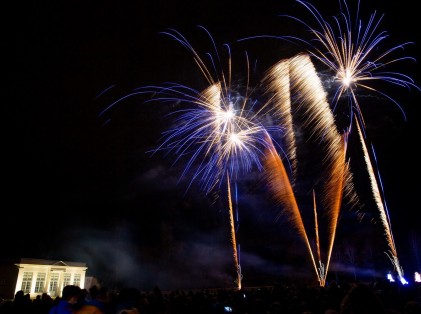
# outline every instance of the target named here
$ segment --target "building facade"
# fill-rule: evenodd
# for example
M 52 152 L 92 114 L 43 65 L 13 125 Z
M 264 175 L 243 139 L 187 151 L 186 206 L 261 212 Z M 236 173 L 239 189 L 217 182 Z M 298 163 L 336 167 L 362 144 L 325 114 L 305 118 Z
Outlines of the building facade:
M 76 285 L 85 289 L 85 280 L 87 267 L 85 263 L 57 261 L 38 259 L 22 258 L 17 262 L 3 263 L 0 267 L 0 296 L 7 299 L 12 299 L 18 290 L 22 290 L 25 294 L 29 294 L 33 298 L 44 293 L 48 294 L 54 298 L 61 295 L 63 287 L 67 285 Z

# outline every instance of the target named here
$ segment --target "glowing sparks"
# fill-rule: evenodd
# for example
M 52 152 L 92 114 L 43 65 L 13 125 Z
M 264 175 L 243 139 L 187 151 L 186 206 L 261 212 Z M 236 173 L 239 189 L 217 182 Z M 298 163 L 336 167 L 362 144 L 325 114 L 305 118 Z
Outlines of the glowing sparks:
M 378 95 L 396 104 L 404 116 L 406 115 L 397 101 L 371 84 L 375 81 L 386 82 L 400 87 L 420 89 L 410 77 L 398 72 L 385 71 L 386 68 L 405 60 L 414 61 L 412 57 L 394 57 L 395 53 L 411 43 L 404 43 L 383 51 L 379 47 L 388 36 L 385 31 L 378 31 L 383 17 L 374 12 L 365 24 L 357 15 L 354 23 L 345 0 L 340 0 L 341 12 L 331 25 L 310 2 L 296 0 L 311 13 L 317 27 L 312 27 L 307 21 L 289 16 L 306 27 L 312 36 L 311 41 L 291 36 L 279 36 L 275 37 L 306 44 L 309 49 L 289 59 L 284 59 L 269 68 L 262 81 L 265 93 L 257 96 L 253 93 L 256 89 L 250 86 L 250 68 L 247 53 L 246 58 L 247 75 L 245 84 L 233 84 L 230 46 L 225 45 L 227 56 L 225 63 L 208 31 L 202 27 L 211 40 L 213 53 L 206 53 L 207 63 L 180 32 L 172 29 L 163 33 L 178 42 L 190 52 L 197 67 L 206 82 L 200 90 L 177 83 L 168 83 L 163 86 L 147 86 L 137 89 L 110 105 L 106 110 L 125 98 L 140 94 L 150 94 L 154 96 L 148 101 L 169 102 L 174 110 L 167 116 L 173 118 L 171 127 L 163 132 L 159 145 L 148 153 L 155 154 L 162 151 L 176 155 L 175 162 L 186 162 L 180 180 L 192 173 L 189 188 L 195 181 L 199 181 L 201 190 L 207 194 L 221 188 L 226 183 L 232 247 L 237 277 L 237 287 L 241 289 L 242 279 L 231 190 L 241 175 L 256 169 L 260 172 L 264 171 L 270 191 L 305 243 L 321 287 L 326 284 L 341 209 L 345 195 L 353 203 L 358 201 L 352 182 L 352 176 L 347 156 L 348 138 L 351 134 L 351 127 L 356 124 L 371 185 L 371 190 L 382 221 L 390 251 L 386 253 L 398 272 L 400 280 L 404 284 L 403 271 L 398 259 L 387 210 L 380 191 L 365 142 L 365 123 L 357 92 L 364 90 Z M 312 242 L 308 235 L 303 213 L 300 209 L 294 188 L 299 175 L 301 161 L 298 156 L 297 127 L 305 131 L 306 142 L 317 143 L 320 172 L 312 184 L 313 209 L 316 253 L 313 253 Z M 334 84 L 333 97 L 327 92 L 311 58 L 317 60 L 330 71 L 329 82 Z M 339 132 L 334 113 L 345 97 L 347 106 L 345 116 L 348 120 L 344 131 Z M 327 221 L 327 239 L 323 239 L 319 232 L 326 220 L 320 219 L 319 210 L 324 210 Z M 277 137 L 281 138 L 288 168 L 281 157 Z
M 333 102 L 335 106 L 338 100 L 343 96 L 348 97 L 353 105 L 350 109 L 349 116 L 354 117 L 353 111 L 356 110 L 358 117 L 365 128 L 362 111 L 357 98 L 357 91 L 364 89 L 382 96 L 398 106 L 405 118 L 405 113 L 397 101 L 387 94 L 370 84 L 375 81 L 382 81 L 396 86 L 420 90 L 411 77 L 402 73 L 394 71 L 387 71 L 388 67 L 403 61 L 416 61 L 411 56 L 398 56 L 398 51 L 413 43 L 409 42 L 402 43 L 385 50 L 379 49 L 388 37 L 387 32 L 379 29 L 384 15 L 379 16 L 377 12 L 372 13 L 366 22 L 360 19 L 359 12 L 359 2 L 356 17 L 352 16 L 351 11 L 345 0 L 339 0 L 341 9 L 339 16 L 333 17 L 333 23 L 329 23 L 317 9 L 314 5 L 306 1 L 296 0 L 310 12 L 317 26 L 313 27 L 302 19 L 288 16 L 302 24 L 308 29 L 313 37 L 312 41 L 307 41 L 301 38 L 290 36 L 280 37 L 304 44 L 308 47 L 307 52 L 326 66 L 333 72 L 333 80 L 338 83 L 336 89 Z
M 290 114 L 284 112 L 282 116 L 286 124 L 293 130 L 292 111 L 296 113 L 303 112 L 303 126 L 311 134 L 310 139 L 317 141 L 324 156 L 324 163 L 323 168 L 326 175 L 324 186 L 322 186 L 323 204 L 330 216 L 328 229 L 329 233 L 326 262 L 322 262 L 320 247 L 319 224 L 317 216 L 315 191 L 313 190 L 315 234 L 318 262 L 318 267 L 315 260 L 300 210 L 289 178 L 281 159 L 273 149 L 268 149 L 265 161 L 268 182 L 276 200 L 281 204 L 307 245 L 320 285 L 325 285 L 336 232 L 337 224 L 344 191 L 352 190 L 348 166 L 345 162 L 347 135 L 341 136 L 337 130 L 333 116 L 326 98 L 326 94 L 324 90 L 308 55 L 300 54 L 294 57 L 276 64 L 273 69 L 268 72 L 269 90 L 277 95 L 277 89 L 281 95 L 274 99 L 287 99 L 289 94 L 293 94 L 295 98 L 294 102 L 286 101 L 287 106 L 280 104 L 282 108 L 289 110 Z M 295 143 L 295 135 L 293 131 L 287 134 L 287 139 Z M 288 79 L 278 77 L 279 74 L 288 75 Z M 287 151 L 295 155 L 295 151 L 291 149 Z M 284 92 L 289 89 L 289 93 Z
M 363 112 L 357 94 L 364 90 L 378 95 L 382 98 L 392 102 L 399 108 L 405 118 L 405 113 L 397 101 L 377 87 L 373 82 L 379 81 L 403 88 L 420 90 L 412 78 L 405 74 L 387 69 L 404 61 L 416 61 L 410 56 L 399 56 L 397 53 L 413 42 L 403 43 L 385 50 L 380 48 L 388 37 L 386 32 L 379 29 L 383 16 L 379 16 L 376 12 L 372 13 L 366 22 L 360 19 L 359 12 L 359 1 L 356 16 L 352 17 L 351 11 L 345 0 L 339 0 L 341 10 L 339 16 L 333 18 L 333 24 L 327 21 L 314 5 L 306 1 L 297 0 L 297 2 L 304 6 L 314 19 L 317 27 L 313 27 L 307 20 L 287 16 L 297 21 L 307 28 L 312 36 L 312 41 L 307 41 L 301 38 L 290 36 L 280 37 L 286 39 L 305 44 L 308 48 L 307 52 L 333 73 L 333 79 L 329 82 L 334 84 L 335 88 L 332 104 L 332 110 L 337 110 L 340 100 L 345 97 L 349 105 L 348 112 L 344 114 L 349 118 L 348 130 L 352 130 L 353 118 L 358 127 L 359 136 L 364 149 L 364 154 L 369 175 L 374 199 L 379 210 L 381 220 L 383 224 L 390 250 L 388 256 L 398 273 L 401 282 L 404 283 L 403 271 L 398 259 L 385 203 L 382 199 L 372 167 L 368 151 L 365 147 L 365 124 Z M 340 201 L 342 196 L 335 197 L 326 192 L 327 200 Z
M 242 282 L 242 276 L 240 263 L 239 256 L 237 248 L 236 233 L 235 227 L 234 212 L 232 201 L 231 189 L 231 185 L 228 173 L 227 175 L 228 197 L 229 215 L 231 235 L 231 239 L 233 250 L 233 254 L 235 266 L 237 270 L 237 279 L 234 281 L 238 284 L 237 285 L 238 290 L 241 290 Z
M 293 175 L 292 181 L 295 179 L 297 167 L 296 154 L 296 144 L 293 126 L 293 119 L 291 107 L 290 76 L 290 59 L 284 59 L 272 66 L 267 72 L 263 80 L 267 89 L 267 93 L 270 94 L 275 110 L 273 114 L 279 119 L 284 127 L 285 150 L 290 162 Z
M 259 170 L 264 169 L 261 161 L 265 148 L 269 145 L 267 138 L 271 129 L 281 133 L 281 127 L 265 127 L 263 121 L 264 114 L 270 109 L 269 103 L 261 103 L 250 98 L 249 86 L 233 86 L 231 76 L 231 58 L 229 46 L 228 50 L 227 75 L 223 70 L 218 51 L 215 49 L 216 60 L 211 61 L 212 68 L 208 68 L 203 60 L 183 36 L 179 32 L 172 30 L 166 34 L 179 42 L 191 52 L 197 66 L 209 84 L 203 91 L 197 91 L 189 87 L 178 84 L 172 84 L 162 87 L 149 87 L 143 88 L 154 94 L 153 101 L 169 101 L 177 106 L 184 104 L 188 106 L 170 113 L 176 116 L 175 125 L 163 133 L 162 142 L 152 153 L 160 151 L 171 152 L 177 156 L 176 161 L 187 158 L 186 166 L 181 177 L 186 176 L 191 169 L 196 168 L 190 184 L 196 179 L 200 181 L 201 189 L 207 193 L 220 189 L 223 182 L 227 184 L 228 205 L 230 221 L 231 239 L 237 276 L 236 281 L 238 289 L 241 289 L 242 274 L 237 247 L 236 232 L 232 202 L 231 184 L 236 182 L 239 175 L 249 172 L 255 167 Z M 249 68 L 247 58 L 247 69 Z
M 380 214 L 380 219 L 383 225 L 388 245 L 389 245 L 389 253 L 390 254 L 386 253 L 389 258 L 394 266 L 398 274 L 400 280 L 404 285 L 405 280 L 402 268 L 399 261 L 392 231 L 389 218 L 387 214 L 387 209 L 384 204 L 371 161 L 360 126 L 359 126 L 358 122 L 356 123 L 361 145 L 363 150 L 364 158 L 369 176 L 370 181 L 374 199 Z
M 153 152 L 163 151 L 172 152 L 179 156 L 177 160 L 189 155 L 191 156 L 187 163 L 182 178 L 195 166 L 196 170 L 193 179 L 200 179 L 204 191 L 208 193 L 218 187 L 227 171 L 234 178 L 240 174 L 249 172 L 255 167 L 260 170 L 263 168 L 260 161 L 264 148 L 267 144 L 264 139 L 264 135 L 272 128 L 280 133 L 280 127 L 264 127 L 261 112 L 268 108 L 268 104 L 261 104 L 249 97 L 249 86 L 242 87 L 231 85 L 231 69 L 228 67 L 228 74 L 212 74 L 199 55 L 181 35 L 175 31 L 169 35 L 175 38 L 191 51 L 200 70 L 211 85 L 202 91 L 197 91 L 184 85 L 174 84 L 163 87 L 148 87 L 149 91 L 155 93 L 154 101 L 169 101 L 179 105 L 187 103 L 188 107 L 172 112 L 171 115 L 176 115 L 175 126 L 163 133 L 162 142 Z M 213 66 L 220 63 L 219 59 L 211 62 Z M 229 60 L 228 65 L 232 64 Z
M 275 149 L 272 147 L 268 147 L 266 152 L 265 161 L 265 172 L 269 187 L 272 192 L 274 199 L 283 207 L 283 213 L 285 213 L 304 241 L 307 247 L 315 270 L 321 285 L 323 284 L 323 278 L 320 276 L 306 230 L 300 210 L 298 206 L 297 201 L 286 170 L 282 161 Z

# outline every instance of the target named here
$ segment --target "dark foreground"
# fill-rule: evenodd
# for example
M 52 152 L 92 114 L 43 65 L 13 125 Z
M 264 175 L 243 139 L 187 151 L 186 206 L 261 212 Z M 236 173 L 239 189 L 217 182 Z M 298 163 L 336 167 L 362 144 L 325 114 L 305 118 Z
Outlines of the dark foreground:
M 226 289 L 214 289 L 161 291 L 157 286 L 151 291 L 141 291 L 136 288 L 127 287 L 116 292 L 104 287 L 100 288 L 94 287 L 88 290 L 82 289 L 78 303 L 73 306 L 72 313 L 121 314 L 218 314 L 224 313 L 253 314 L 270 314 L 274 313 L 291 314 L 363 314 L 367 313 L 404 314 L 421 314 L 421 284 L 417 283 L 404 286 L 400 284 L 385 281 L 370 283 L 350 283 L 339 285 L 334 282 L 325 287 L 303 285 L 297 284 L 281 284 L 276 286 L 245 288 L 240 290 Z M 59 298 L 53 300 L 46 293 L 33 301 L 19 291 L 13 300 L 3 300 L 0 304 L 0 313 L 21 314 L 49 314 L 54 305 L 60 302 Z

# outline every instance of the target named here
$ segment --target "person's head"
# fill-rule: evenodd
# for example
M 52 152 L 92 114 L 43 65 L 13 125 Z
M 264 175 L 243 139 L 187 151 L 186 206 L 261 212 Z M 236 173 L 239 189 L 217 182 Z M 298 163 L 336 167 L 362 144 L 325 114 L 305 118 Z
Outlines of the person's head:
M 75 285 L 68 285 L 64 287 L 62 293 L 62 299 L 72 304 L 76 304 L 77 303 L 81 293 L 81 288 Z
M 97 286 L 95 285 L 93 285 L 93 286 L 89 288 L 89 294 L 92 299 L 96 299 L 98 295 L 99 290 Z
M 21 300 L 24 298 L 24 294 L 25 295 L 23 290 L 18 290 L 15 294 L 15 300 Z

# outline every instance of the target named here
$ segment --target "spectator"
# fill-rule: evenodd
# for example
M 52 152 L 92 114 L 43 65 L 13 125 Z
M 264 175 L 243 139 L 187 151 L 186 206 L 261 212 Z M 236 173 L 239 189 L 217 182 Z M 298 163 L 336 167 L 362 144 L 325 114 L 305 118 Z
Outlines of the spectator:
M 53 306 L 49 312 L 49 314 L 72 314 L 75 312 L 81 293 L 81 288 L 75 285 L 68 285 L 63 288 L 63 289 L 61 298 L 57 305 Z

